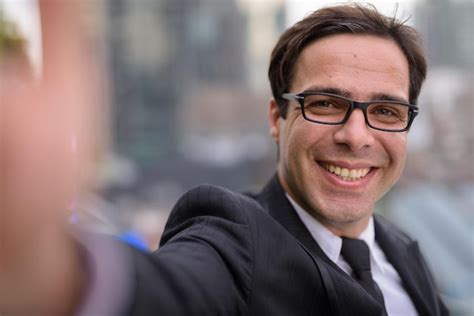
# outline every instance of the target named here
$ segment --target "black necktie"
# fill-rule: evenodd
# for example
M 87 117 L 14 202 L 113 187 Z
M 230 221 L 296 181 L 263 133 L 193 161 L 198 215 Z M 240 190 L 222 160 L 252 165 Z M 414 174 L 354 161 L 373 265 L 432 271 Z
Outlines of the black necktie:
M 375 282 L 372 277 L 370 263 L 370 252 L 366 243 L 361 240 L 342 237 L 342 246 L 341 253 L 346 261 L 352 268 L 354 277 L 363 287 L 367 292 L 371 295 L 384 307 L 384 301 L 383 294 Z

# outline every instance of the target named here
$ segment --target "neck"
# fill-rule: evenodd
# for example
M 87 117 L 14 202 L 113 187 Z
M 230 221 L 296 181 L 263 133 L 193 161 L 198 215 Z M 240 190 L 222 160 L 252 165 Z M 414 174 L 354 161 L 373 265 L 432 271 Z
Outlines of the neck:
M 353 222 L 339 222 L 329 221 L 326 219 L 319 217 L 321 216 L 316 216 L 310 213 L 314 218 L 330 231 L 337 236 L 341 237 L 358 238 L 367 227 L 370 219 L 370 217 L 364 218 L 360 220 Z
M 357 218 L 344 218 L 344 216 L 325 216 L 325 214 L 329 214 L 331 212 L 322 212 L 317 210 L 309 203 L 305 203 L 304 198 L 297 198 L 290 188 L 284 178 L 282 179 L 281 173 L 278 173 L 279 181 L 284 191 L 294 202 L 315 219 L 323 226 L 335 235 L 341 237 L 358 238 L 367 227 L 372 216 L 372 212 L 368 212 L 362 216 Z

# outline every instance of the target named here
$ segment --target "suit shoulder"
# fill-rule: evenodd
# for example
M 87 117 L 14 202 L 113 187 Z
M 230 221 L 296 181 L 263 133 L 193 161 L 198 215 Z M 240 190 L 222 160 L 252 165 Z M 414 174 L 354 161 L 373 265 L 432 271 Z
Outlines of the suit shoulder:
M 237 315 L 246 314 L 247 304 L 251 291 L 255 250 L 252 225 L 249 212 L 260 213 L 255 209 L 258 205 L 248 198 L 225 188 L 209 185 L 200 185 L 188 191 L 178 200 L 171 213 L 160 241 L 160 247 L 152 254 L 152 259 L 143 257 L 136 263 L 140 287 L 137 306 L 146 306 L 135 313 L 139 314 L 145 310 L 154 310 L 149 306 L 154 306 L 165 315 L 227 315 L 231 310 Z M 149 290 L 157 285 L 161 288 L 157 290 Z M 144 275 L 142 271 L 151 271 Z
M 170 214 L 165 230 L 169 230 L 185 223 L 191 224 L 204 218 L 220 221 L 225 221 L 237 224 L 247 225 L 249 222 L 249 216 L 253 213 L 258 213 L 263 211 L 262 207 L 254 200 L 249 197 L 222 187 L 207 184 L 203 184 L 195 187 L 187 192 L 177 201 Z

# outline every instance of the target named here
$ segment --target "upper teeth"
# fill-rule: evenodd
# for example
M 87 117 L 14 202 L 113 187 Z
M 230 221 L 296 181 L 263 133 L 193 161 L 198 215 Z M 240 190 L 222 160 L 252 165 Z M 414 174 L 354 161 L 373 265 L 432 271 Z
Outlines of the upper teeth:
M 341 167 L 325 163 L 321 165 L 327 170 L 337 175 L 343 179 L 345 180 L 349 180 L 351 181 L 359 179 L 367 175 L 370 170 L 370 168 L 353 169 L 341 168 Z

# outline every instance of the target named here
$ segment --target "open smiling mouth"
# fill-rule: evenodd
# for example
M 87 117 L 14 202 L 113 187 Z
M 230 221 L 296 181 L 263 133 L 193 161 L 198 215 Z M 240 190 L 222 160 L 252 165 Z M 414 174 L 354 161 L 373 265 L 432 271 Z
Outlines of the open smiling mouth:
M 366 168 L 352 169 L 344 168 L 327 163 L 322 162 L 318 162 L 323 168 L 339 177 L 341 179 L 345 181 L 356 181 L 365 177 L 371 170 L 371 168 Z

